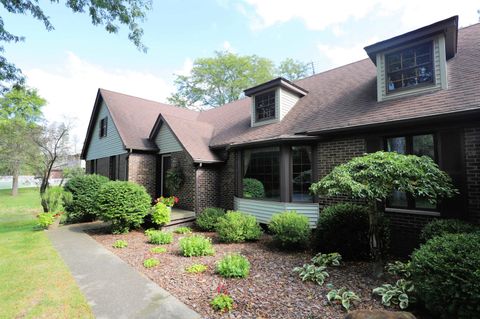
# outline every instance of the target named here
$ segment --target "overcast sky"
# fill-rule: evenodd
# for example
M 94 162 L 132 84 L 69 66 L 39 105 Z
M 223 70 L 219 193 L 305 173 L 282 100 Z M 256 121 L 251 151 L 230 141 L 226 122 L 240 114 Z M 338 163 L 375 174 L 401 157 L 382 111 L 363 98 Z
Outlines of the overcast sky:
M 242 1 L 224 0 L 155 0 L 143 26 L 145 34 L 143 40 L 149 49 L 147 54 L 139 52 L 127 38 L 126 29 L 115 35 L 109 34 L 100 27 L 93 27 L 87 15 L 73 13 L 61 4 L 42 4 L 54 27 L 55 31 L 47 32 L 40 22 L 27 16 L 1 14 L 4 19 L 6 29 L 15 34 L 26 36 L 26 42 L 6 45 L 5 56 L 21 68 L 28 78 L 27 84 L 38 89 L 40 94 L 49 101 L 43 112 L 49 121 L 59 121 L 65 116 L 77 119 L 74 132 L 81 146 L 86 132 L 96 93 L 99 87 L 164 102 L 173 90 L 173 74 L 188 74 L 194 59 L 213 55 L 214 50 L 229 50 L 241 54 L 254 54 L 272 59 L 276 63 L 288 57 L 307 62 L 315 62 L 317 72 L 366 58 L 363 47 L 376 42 L 458 14 L 461 28 L 478 22 L 480 2 L 472 0 L 442 1 L 397 0 L 328 1 L 310 0 L 246 0 Z

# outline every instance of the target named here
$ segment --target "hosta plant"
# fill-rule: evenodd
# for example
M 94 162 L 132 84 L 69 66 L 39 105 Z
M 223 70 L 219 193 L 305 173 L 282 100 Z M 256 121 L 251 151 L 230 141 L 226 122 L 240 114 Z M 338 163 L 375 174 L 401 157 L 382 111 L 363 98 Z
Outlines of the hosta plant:
M 329 285 L 328 288 L 332 289 L 327 293 L 327 299 L 330 303 L 335 304 L 339 304 L 347 311 L 349 310 L 351 306 L 360 301 L 360 298 L 352 291 L 348 290 L 344 287 L 343 287 L 339 289 L 334 289 L 333 286 Z
M 334 253 L 324 254 L 320 253 L 316 255 L 311 259 L 311 262 L 317 266 L 340 266 L 340 263 L 342 258 L 340 254 L 338 253 Z
M 160 263 L 158 259 L 154 258 L 149 258 L 145 260 L 144 260 L 143 264 L 145 268 L 152 268 L 156 266 Z
M 208 268 L 206 265 L 202 264 L 192 264 L 192 265 L 185 268 L 186 272 L 189 273 L 201 273 L 205 272 Z
M 325 279 L 330 276 L 329 275 L 327 271 L 325 266 L 316 266 L 312 264 L 305 264 L 301 267 L 295 267 L 292 272 L 298 273 L 300 278 L 304 281 L 312 281 L 318 284 L 318 285 L 322 285 L 325 281 Z
M 188 234 L 192 233 L 192 231 L 190 227 L 182 226 L 183 227 L 179 227 L 174 230 L 175 233 L 180 234 Z
M 164 247 L 154 247 L 150 249 L 150 252 L 155 254 L 164 253 L 168 250 Z
M 146 231 L 145 230 L 145 234 L 148 238 L 149 243 L 158 245 L 171 243 L 173 240 L 173 236 L 171 232 L 166 232 L 150 229 Z
M 128 245 L 127 241 L 123 240 L 116 240 L 114 244 L 112 246 L 115 248 L 124 248 L 128 246 Z
M 376 294 L 382 297 L 381 303 L 388 307 L 392 306 L 397 306 L 401 309 L 405 309 L 409 307 L 408 306 L 416 301 L 415 297 L 413 296 L 415 288 L 412 282 L 404 279 L 399 279 L 395 285 L 385 284 L 380 287 L 373 289 L 373 294 Z
M 233 299 L 228 293 L 228 292 L 222 284 L 220 284 L 217 288 L 216 290 L 217 294 L 212 300 L 210 304 L 211 306 L 214 310 L 222 312 L 227 311 L 231 311 L 233 308 Z
M 411 276 L 411 262 L 409 261 L 405 263 L 404 263 L 400 261 L 396 261 L 392 263 L 388 263 L 385 268 L 386 272 L 393 276 L 397 276 L 401 277 L 405 279 L 409 279 Z

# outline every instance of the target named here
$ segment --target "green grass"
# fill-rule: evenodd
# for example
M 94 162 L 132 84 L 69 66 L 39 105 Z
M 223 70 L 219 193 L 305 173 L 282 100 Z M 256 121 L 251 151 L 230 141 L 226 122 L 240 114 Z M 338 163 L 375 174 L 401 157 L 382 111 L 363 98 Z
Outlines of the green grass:
M 55 250 L 43 230 L 37 230 L 35 217 L 41 210 L 38 189 L 31 188 L 27 189 L 20 189 L 18 197 L 12 197 L 9 190 L 0 190 L 0 310 L 0 318 L 94 318 L 91 310 L 75 282 L 67 267 Z

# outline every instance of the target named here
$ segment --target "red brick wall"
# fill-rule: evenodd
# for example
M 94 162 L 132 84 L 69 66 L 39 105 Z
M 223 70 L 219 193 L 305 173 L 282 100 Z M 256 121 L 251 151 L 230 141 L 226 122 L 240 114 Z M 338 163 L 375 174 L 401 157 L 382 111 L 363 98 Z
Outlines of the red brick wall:
M 465 135 L 464 139 L 465 143 L 465 162 L 467 186 L 468 210 L 470 219 L 479 223 L 480 221 L 480 130 L 479 126 L 474 128 L 469 128 L 465 129 Z
M 128 180 L 136 183 L 145 187 L 150 196 L 154 198 L 156 194 L 156 154 L 131 153 L 128 158 Z

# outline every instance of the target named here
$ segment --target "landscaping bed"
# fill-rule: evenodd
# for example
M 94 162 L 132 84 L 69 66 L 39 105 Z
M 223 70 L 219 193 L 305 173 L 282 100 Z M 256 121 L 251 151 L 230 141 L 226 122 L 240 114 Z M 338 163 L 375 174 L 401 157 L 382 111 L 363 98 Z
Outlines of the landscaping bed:
M 144 232 L 132 231 L 128 234 L 116 235 L 109 234 L 105 228 L 89 231 L 92 237 L 114 253 L 206 318 L 343 318 L 346 312 L 338 305 L 330 305 L 325 298 L 328 290 L 326 284 L 331 283 L 337 288 L 344 286 L 353 291 L 361 298 L 361 302 L 352 309 L 384 309 L 379 301 L 372 296 L 372 289 L 380 285 L 383 281 L 370 278 L 370 264 L 365 262 L 345 262 L 339 267 L 328 267 L 330 276 L 322 286 L 309 282 L 302 282 L 298 275 L 292 272 L 293 268 L 310 262 L 313 254 L 309 252 L 283 252 L 273 246 L 271 236 L 265 235 L 257 242 L 227 244 L 218 242 L 215 233 L 194 232 L 212 238 L 215 250 L 215 256 L 193 257 L 184 257 L 180 254 L 179 239 L 188 235 L 174 234 L 173 243 L 161 246 L 166 248 L 168 252 L 157 254 L 150 252 L 151 248 L 156 246 L 148 243 Z M 247 257 L 251 264 L 250 275 L 244 279 L 224 279 L 215 273 L 215 263 L 228 253 L 239 253 Z M 218 284 L 223 284 L 234 300 L 234 309 L 229 313 L 216 312 L 210 306 L 210 302 L 215 295 Z M 208 266 L 207 272 L 196 274 L 189 274 L 184 269 L 195 263 L 201 263 Z M 152 257 L 159 258 L 160 265 L 148 269 L 143 266 L 144 260 Z M 117 239 L 127 240 L 128 246 L 121 249 L 111 247 Z

